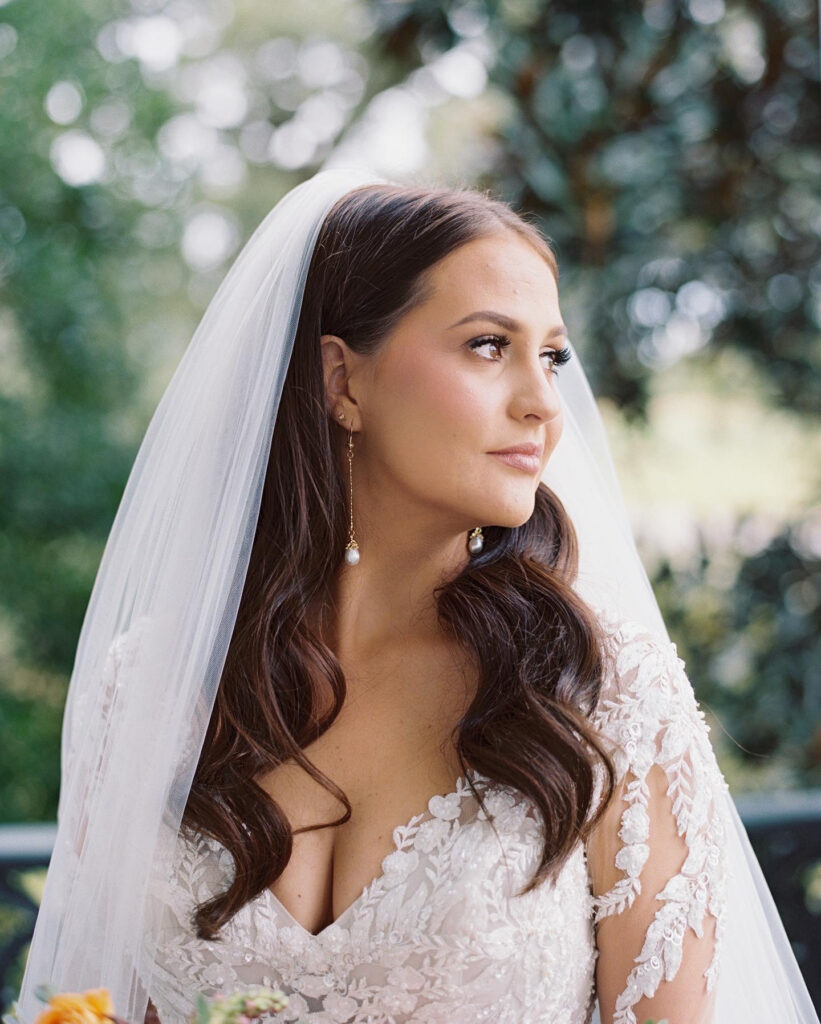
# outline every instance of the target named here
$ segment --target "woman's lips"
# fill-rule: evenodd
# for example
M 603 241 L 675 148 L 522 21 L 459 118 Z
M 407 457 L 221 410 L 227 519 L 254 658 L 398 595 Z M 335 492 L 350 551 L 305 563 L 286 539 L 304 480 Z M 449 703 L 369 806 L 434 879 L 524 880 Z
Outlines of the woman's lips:
M 493 456 L 510 465 L 531 474 L 536 473 L 540 468 L 540 460 L 537 456 L 527 455 L 520 453 L 504 453 L 492 452 Z

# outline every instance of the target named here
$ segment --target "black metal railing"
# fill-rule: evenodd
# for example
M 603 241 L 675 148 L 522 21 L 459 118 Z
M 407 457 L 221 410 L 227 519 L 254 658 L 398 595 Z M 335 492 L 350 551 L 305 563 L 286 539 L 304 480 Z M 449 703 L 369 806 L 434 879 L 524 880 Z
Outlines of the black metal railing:
M 5 1013 L 19 992 L 28 945 L 32 934 L 48 865 L 56 836 L 56 824 L 21 824 L 17 825 L 0 825 L 0 1007 Z
M 821 832 L 821 790 L 739 796 L 736 803 L 772 893 L 816 1007 L 821 1008 Z M 17 995 L 56 832 L 56 824 L 0 825 L 0 1006 L 5 1013 Z
M 735 801 L 776 904 L 791 944 L 817 1010 L 821 1010 L 821 790 L 740 795 Z

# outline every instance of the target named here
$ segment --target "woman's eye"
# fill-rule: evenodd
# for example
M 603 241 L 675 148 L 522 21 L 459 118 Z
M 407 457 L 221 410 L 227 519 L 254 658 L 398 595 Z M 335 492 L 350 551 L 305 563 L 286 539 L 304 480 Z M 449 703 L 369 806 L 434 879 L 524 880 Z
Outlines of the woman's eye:
M 469 347 L 474 350 L 488 346 L 493 346 L 500 350 L 508 346 L 511 340 L 504 336 L 491 335 L 476 339 L 470 342 Z M 490 361 L 499 361 L 492 358 Z
M 565 345 L 562 349 L 558 350 L 554 349 L 549 350 L 552 356 L 552 365 L 555 373 L 557 372 L 557 368 L 567 364 L 572 357 L 572 352 L 569 346 Z
M 468 344 L 473 351 L 489 346 L 496 347 L 500 351 L 511 344 L 510 339 L 506 336 L 490 335 L 475 339 Z M 550 348 L 541 353 L 541 357 L 548 357 L 550 370 L 555 373 L 558 367 L 567 363 L 571 356 L 570 348 L 566 346 L 561 349 Z M 489 358 L 489 361 L 499 361 L 499 358 Z

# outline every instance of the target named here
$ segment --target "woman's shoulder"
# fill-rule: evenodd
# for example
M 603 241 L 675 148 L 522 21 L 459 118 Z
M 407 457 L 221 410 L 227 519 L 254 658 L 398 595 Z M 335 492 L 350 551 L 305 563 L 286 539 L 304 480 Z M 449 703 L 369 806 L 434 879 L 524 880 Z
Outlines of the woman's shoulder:
M 669 640 L 666 633 L 662 634 L 658 629 L 631 617 L 611 606 L 589 605 L 597 620 L 607 648 L 623 657 L 626 655 L 639 653 L 649 648 L 676 651 L 676 644 Z
M 159 897 L 169 910 L 173 927 L 187 921 L 191 908 L 209 899 L 229 886 L 233 878 L 234 862 L 230 852 L 214 839 L 186 825 L 181 825 L 176 834 L 165 829 L 155 852 L 155 862 L 151 885 L 152 895 Z
M 677 692 L 692 694 L 693 688 L 686 674 L 684 660 L 679 656 L 676 643 L 655 629 L 642 622 L 623 615 L 611 609 L 603 609 L 593 606 L 601 630 L 603 661 L 603 678 L 602 695 L 607 702 Z
M 619 776 L 630 766 L 640 776 L 654 763 L 668 765 L 686 757 L 714 767 L 715 757 L 709 738 L 710 729 L 675 643 L 642 623 L 610 612 L 597 610 L 603 633 L 604 670 L 599 700 L 591 717 L 600 734 L 608 741 Z

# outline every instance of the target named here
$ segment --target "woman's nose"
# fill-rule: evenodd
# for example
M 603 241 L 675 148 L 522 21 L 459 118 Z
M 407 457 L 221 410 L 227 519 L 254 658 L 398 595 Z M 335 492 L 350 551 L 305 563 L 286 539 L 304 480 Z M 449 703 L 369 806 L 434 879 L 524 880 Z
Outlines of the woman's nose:
M 561 403 L 557 385 L 557 373 L 546 368 L 544 361 L 534 365 L 530 363 L 523 367 L 514 384 L 513 395 L 511 404 L 513 413 L 518 417 L 535 416 L 540 420 L 546 422 L 551 420 L 561 413 Z

